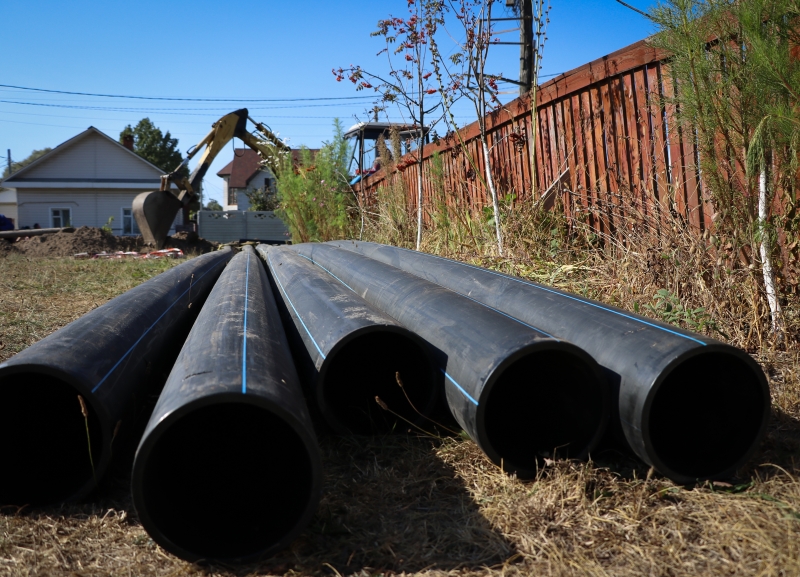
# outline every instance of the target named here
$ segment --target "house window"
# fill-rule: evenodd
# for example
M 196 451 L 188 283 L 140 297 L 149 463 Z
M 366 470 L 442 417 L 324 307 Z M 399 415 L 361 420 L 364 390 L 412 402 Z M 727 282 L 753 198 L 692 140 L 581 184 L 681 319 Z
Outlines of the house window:
M 238 189 L 234 188 L 229 188 L 228 191 L 228 205 L 233 205 L 237 204 L 237 195 Z
M 53 228 L 59 228 L 66 227 L 71 225 L 71 208 L 51 208 L 51 224 Z
M 122 235 L 135 235 L 140 234 L 135 218 L 133 216 L 131 208 L 122 208 Z

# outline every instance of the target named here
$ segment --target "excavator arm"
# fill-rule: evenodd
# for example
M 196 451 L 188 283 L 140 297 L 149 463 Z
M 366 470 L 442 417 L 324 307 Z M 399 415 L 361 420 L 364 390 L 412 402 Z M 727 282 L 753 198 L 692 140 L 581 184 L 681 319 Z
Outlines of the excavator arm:
M 189 150 L 186 157 L 174 171 L 161 177 L 161 190 L 141 193 L 134 199 L 132 211 L 146 244 L 153 244 L 159 249 L 163 247 L 169 230 L 177 212 L 196 198 L 201 182 L 213 161 L 221 150 L 232 138 L 237 137 L 251 148 L 257 151 L 276 177 L 278 173 L 279 155 L 288 153 L 290 149 L 273 134 L 267 127 L 250 119 L 263 137 L 263 141 L 247 131 L 246 123 L 249 118 L 247 109 L 240 109 L 224 116 L 214 123 L 209 133 L 196 145 Z M 201 150 L 202 154 L 195 168 L 188 177 L 180 175 L 182 169 Z M 173 192 L 173 185 L 177 192 Z

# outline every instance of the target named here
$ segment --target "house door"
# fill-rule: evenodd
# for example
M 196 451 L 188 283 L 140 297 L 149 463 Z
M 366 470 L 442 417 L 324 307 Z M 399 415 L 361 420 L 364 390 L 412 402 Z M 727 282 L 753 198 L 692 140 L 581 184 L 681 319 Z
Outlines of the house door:
M 59 228 L 66 227 L 71 225 L 71 208 L 51 208 L 51 226 L 54 228 Z

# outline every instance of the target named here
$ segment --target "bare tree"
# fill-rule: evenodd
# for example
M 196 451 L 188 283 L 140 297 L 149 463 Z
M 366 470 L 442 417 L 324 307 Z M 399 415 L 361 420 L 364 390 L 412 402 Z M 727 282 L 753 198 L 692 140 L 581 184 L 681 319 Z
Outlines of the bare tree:
M 453 101 L 463 96 L 473 104 L 479 128 L 479 137 L 485 170 L 482 180 L 491 195 L 493 219 L 498 254 L 503 256 L 503 237 L 501 225 L 498 193 L 492 172 L 492 166 L 487 135 L 486 119 L 488 114 L 501 105 L 497 96 L 499 75 L 486 73 L 486 68 L 490 47 L 498 41 L 492 35 L 491 15 L 493 6 L 498 0 L 448 0 L 449 10 L 458 23 L 458 33 L 446 27 L 457 44 L 456 50 L 446 58 L 434 38 L 433 43 L 434 65 L 449 123 L 465 151 L 466 147 L 460 137 L 451 108 Z M 470 158 L 473 168 L 477 174 L 474 159 Z
M 379 74 L 366 70 L 360 66 L 334 69 L 333 73 L 338 82 L 346 78 L 356 85 L 356 90 L 372 89 L 378 94 L 383 111 L 392 105 L 396 105 L 404 121 L 410 123 L 417 149 L 411 154 L 416 156 L 417 172 L 417 221 L 416 250 L 420 249 L 422 236 L 423 196 L 423 180 L 422 151 L 425 143 L 426 121 L 431 128 L 441 117 L 430 116 L 441 106 L 437 97 L 432 104 L 430 97 L 438 92 L 429 82 L 431 75 L 430 43 L 438 28 L 443 22 L 443 0 L 408 0 L 409 18 L 391 17 L 378 21 L 378 29 L 371 35 L 383 37 L 386 45 L 377 55 L 386 55 L 388 63 L 388 74 Z

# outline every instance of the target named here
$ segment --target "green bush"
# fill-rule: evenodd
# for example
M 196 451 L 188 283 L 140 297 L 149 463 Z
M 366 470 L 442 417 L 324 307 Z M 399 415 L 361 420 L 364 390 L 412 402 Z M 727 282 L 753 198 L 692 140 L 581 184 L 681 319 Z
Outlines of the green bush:
M 290 228 L 293 242 L 324 241 L 351 237 L 354 230 L 354 218 L 357 214 L 355 197 L 349 184 L 348 165 L 351 154 L 350 146 L 343 136 L 343 127 L 337 118 L 334 122 L 334 137 L 332 141 L 324 143 L 321 149 L 315 153 L 305 147 L 301 148 L 299 161 L 294 162 L 290 155 L 283 159 L 278 176 L 278 214 Z

